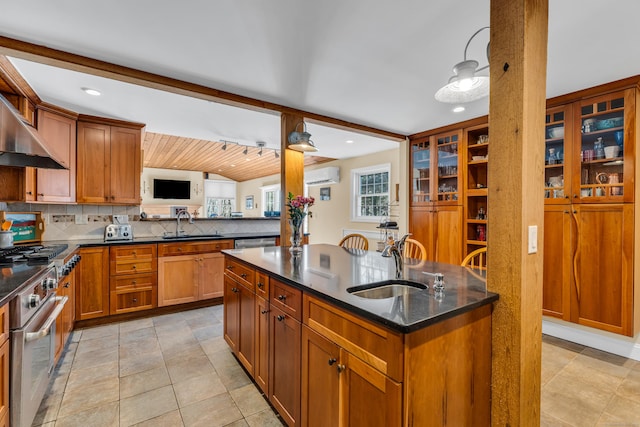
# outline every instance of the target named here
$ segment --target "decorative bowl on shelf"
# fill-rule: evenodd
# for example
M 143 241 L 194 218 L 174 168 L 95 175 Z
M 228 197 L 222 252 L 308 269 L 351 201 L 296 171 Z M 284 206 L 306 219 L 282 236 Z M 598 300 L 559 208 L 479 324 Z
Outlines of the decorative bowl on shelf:
M 486 160 L 486 156 L 478 155 L 474 155 L 473 157 L 472 155 L 472 160 L 475 161 L 477 161 Z
M 597 123 L 597 128 L 598 130 L 602 130 L 609 129 L 622 126 L 623 124 L 623 117 L 614 117 L 609 119 L 599 120 Z
M 547 133 L 549 138 L 563 138 L 564 136 L 564 127 L 562 126 L 558 127 L 548 128 Z
M 605 158 L 610 159 L 618 157 L 620 153 L 620 146 L 616 145 L 614 145 L 610 146 L 604 147 Z

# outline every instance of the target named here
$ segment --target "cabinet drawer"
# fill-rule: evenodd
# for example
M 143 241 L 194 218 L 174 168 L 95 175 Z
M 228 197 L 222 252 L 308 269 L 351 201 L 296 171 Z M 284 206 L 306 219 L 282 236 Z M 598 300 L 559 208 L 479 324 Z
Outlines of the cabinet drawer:
M 267 300 L 269 299 L 269 280 L 270 280 L 268 275 L 264 273 L 256 271 L 255 276 L 256 277 L 255 281 L 256 285 L 255 291 L 257 295 Z
M 145 286 L 147 287 L 125 288 L 111 292 L 110 301 L 110 313 L 111 315 L 151 309 L 157 307 L 157 287 L 153 286 Z
M 273 306 L 277 307 L 299 321 L 302 321 L 302 293 L 301 291 L 274 279 L 270 279 L 270 302 Z
M 153 272 L 157 270 L 157 261 L 154 259 L 148 259 L 144 260 L 138 260 L 116 261 L 111 263 L 111 275 L 132 274 Z
M 214 241 L 198 241 L 167 243 L 158 244 L 158 256 L 173 256 L 186 255 L 200 253 L 205 253 L 218 252 L 225 249 L 234 249 L 234 244 L 233 240 L 216 240 Z
M 117 261 L 124 260 L 134 260 L 151 259 L 156 257 L 156 244 L 150 244 L 148 245 L 132 245 L 112 246 L 110 249 L 110 258 Z
M 152 286 L 157 286 L 157 273 L 147 273 L 145 274 L 136 274 L 111 277 L 110 282 L 110 291 L 117 291 L 126 288 L 136 288 Z
M 371 322 L 341 310 L 323 301 L 305 294 L 304 299 L 304 324 L 321 335 L 340 346 L 386 375 L 399 382 L 403 382 L 403 339 L 402 335 L 381 327 Z
M 249 266 L 226 256 L 225 261 L 225 273 L 249 289 L 255 292 L 255 270 Z

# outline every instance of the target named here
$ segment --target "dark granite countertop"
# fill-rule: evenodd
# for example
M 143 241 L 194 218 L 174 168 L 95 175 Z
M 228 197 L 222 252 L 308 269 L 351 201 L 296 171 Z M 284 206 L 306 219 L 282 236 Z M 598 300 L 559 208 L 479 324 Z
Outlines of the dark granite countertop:
M 428 261 L 420 262 L 416 260 L 414 264 L 405 263 L 403 279 L 428 285 L 428 289 L 414 291 L 402 296 L 378 299 L 363 298 L 349 293 L 348 289 L 356 286 L 365 288 L 371 284 L 395 279 L 395 263 L 393 258 L 383 258 L 379 252 L 344 249 L 338 246 L 322 244 L 303 246 L 303 253 L 294 258 L 286 247 L 273 247 L 225 250 L 225 254 L 250 264 L 303 291 L 313 294 L 347 310 L 384 325 L 401 333 L 409 333 L 498 300 L 498 295 L 487 291 L 485 283 L 464 268 L 459 266 Z M 432 288 L 433 278 L 422 272 L 444 273 L 445 293 L 438 298 Z

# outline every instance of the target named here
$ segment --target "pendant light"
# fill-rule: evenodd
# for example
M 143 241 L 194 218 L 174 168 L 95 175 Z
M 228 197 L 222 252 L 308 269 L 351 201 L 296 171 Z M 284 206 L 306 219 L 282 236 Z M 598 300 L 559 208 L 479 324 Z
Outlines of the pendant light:
M 464 60 L 453 67 L 454 76 L 449 79 L 448 83 L 436 92 L 435 97 L 437 101 L 448 103 L 462 103 L 474 101 L 483 98 L 489 94 L 489 76 L 479 76 L 477 73 L 489 68 L 489 64 L 480 68 L 478 61 L 467 59 L 467 50 L 472 40 L 482 31 L 491 28 L 487 26 L 481 28 L 474 33 L 466 44 L 464 51 Z M 489 42 L 486 49 L 487 63 L 489 59 Z

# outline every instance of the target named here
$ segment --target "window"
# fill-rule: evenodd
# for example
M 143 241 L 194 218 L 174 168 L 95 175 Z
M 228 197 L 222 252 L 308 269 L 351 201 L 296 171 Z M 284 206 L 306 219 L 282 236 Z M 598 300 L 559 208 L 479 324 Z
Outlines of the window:
M 384 164 L 365 168 L 355 169 L 351 170 L 352 180 L 352 221 L 373 222 L 380 222 L 388 213 L 390 198 L 390 186 L 389 182 L 390 176 L 390 164 Z
M 262 188 L 262 201 L 264 209 L 263 213 L 265 217 L 279 217 L 281 209 L 281 198 L 280 185 L 263 187 Z

